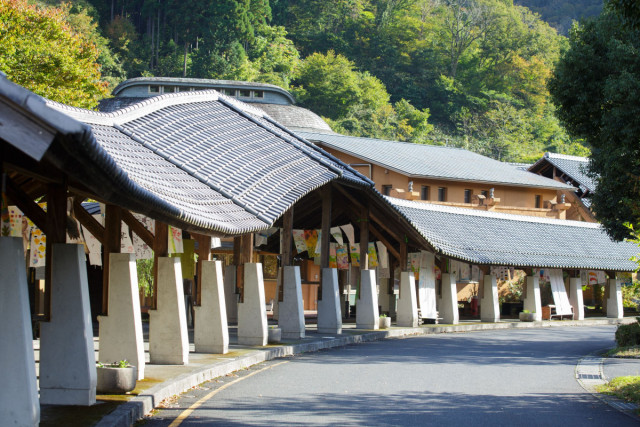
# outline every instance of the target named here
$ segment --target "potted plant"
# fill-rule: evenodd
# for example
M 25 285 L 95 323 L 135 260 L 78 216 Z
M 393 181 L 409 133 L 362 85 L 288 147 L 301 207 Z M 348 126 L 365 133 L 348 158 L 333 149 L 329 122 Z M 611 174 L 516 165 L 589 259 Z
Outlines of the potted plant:
M 124 394 L 134 389 L 136 385 L 137 375 L 137 368 L 129 364 L 127 360 L 121 360 L 116 363 L 108 364 L 97 363 L 97 383 L 96 392 L 102 394 Z
M 281 328 L 280 328 L 276 326 L 269 326 L 268 331 L 268 342 L 273 343 L 280 343 L 281 339 Z
M 379 318 L 379 329 L 386 329 L 390 327 L 391 325 L 391 318 L 386 315 L 387 314 L 381 314 Z
M 531 312 L 528 310 L 523 310 L 523 311 L 519 313 L 519 320 L 523 322 L 533 322 L 535 319 L 535 312 Z

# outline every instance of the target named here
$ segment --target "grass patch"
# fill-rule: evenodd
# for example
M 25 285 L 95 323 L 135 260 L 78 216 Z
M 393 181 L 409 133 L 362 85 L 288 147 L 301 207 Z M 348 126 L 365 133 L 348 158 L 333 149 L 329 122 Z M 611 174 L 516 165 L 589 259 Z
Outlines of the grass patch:
M 626 358 L 640 358 L 640 345 L 635 345 L 633 346 L 617 347 L 610 350 L 605 353 L 605 356 L 609 357 Z
M 615 378 L 607 384 L 598 387 L 597 391 L 601 393 L 617 397 L 617 398 L 640 405 L 640 376 L 624 376 Z

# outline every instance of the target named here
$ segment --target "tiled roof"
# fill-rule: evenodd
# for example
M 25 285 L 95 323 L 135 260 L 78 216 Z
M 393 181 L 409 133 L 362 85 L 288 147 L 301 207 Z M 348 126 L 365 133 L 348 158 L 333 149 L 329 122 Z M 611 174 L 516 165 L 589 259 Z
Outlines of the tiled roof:
M 591 192 L 595 191 L 596 185 L 595 181 L 587 175 L 589 159 L 588 158 L 547 152 L 538 162 L 529 168 L 532 169 L 539 165 L 542 162 L 547 161 L 553 165 L 563 173 L 571 178 L 586 190 Z
M 99 101 L 98 107 L 98 111 L 107 113 L 112 112 L 129 107 L 138 103 L 145 101 L 149 97 L 114 97 L 112 98 L 105 98 Z
M 333 133 L 328 124 L 318 115 L 307 109 L 291 105 L 271 104 L 255 104 L 255 106 L 263 110 L 272 118 L 279 123 L 295 131 L 322 132 Z
M 333 180 L 344 180 L 370 189 L 373 183 L 325 152 L 277 125 L 261 111 L 211 91 L 177 93 L 151 98 L 128 108 L 111 113 L 100 113 L 70 107 L 42 99 L 5 79 L 0 79 L 0 96 L 12 95 L 9 99 L 16 108 L 27 108 L 33 118 L 44 121 L 57 129 L 60 135 L 46 154 L 47 159 L 102 200 L 191 231 L 220 235 L 237 235 L 269 228 L 286 210 L 307 193 Z
M 533 267 L 627 271 L 634 271 L 638 265 L 628 259 L 638 253 L 638 246 L 628 242 L 616 243 L 609 238 L 599 224 L 514 215 L 449 207 L 385 197 L 400 213 L 406 217 L 436 250 L 444 255 L 474 264 L 489 265 L 502 265 L 520 267 Z
M 329 147 L 412 177 L 481 182 L 490 184 L 557 189 L 574 189 L 571 186 L 531 173 L 519 169 L 508 164 L 463 149 L 374 139 L 322 133 L 297 132 L 303 137 L 311 141 L 316 141 L 327 147 Z

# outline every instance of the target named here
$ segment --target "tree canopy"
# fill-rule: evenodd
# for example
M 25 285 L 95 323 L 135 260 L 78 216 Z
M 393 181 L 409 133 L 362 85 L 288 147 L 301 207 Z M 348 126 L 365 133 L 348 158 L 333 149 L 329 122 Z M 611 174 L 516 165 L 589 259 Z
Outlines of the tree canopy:
M 78 107 L 91 108 L 97 105 L 98 100 L 107 95 L 107 83 L 101 81 L 100 66 L 97 62 L 99 51 L 86 34 L 74 30 L 68 21 L 69 9 L 32 6 L 25 0 L 0 0 L 0 69 L 13 81 L 28 88 L 34 92 L 49 99 Z
M 612 237 L 619 240 L 628 236 L 629 232 L 624 223 L 640 224 L 640 120 L 640 31 L 624 24 L 624 20 L 614 11 L 606 11 L 599 18 L 574 27 L 570 34 L 570 46 L 559 62 L 549 88 L 558 107 L 558 115 L 570 133 L 576 137 L 584 139 L 592 148 L 589 167 L 591 175 L 597 182 L 597 189 L 592 198 L 592 205 L 597 218 L 605 227 Z

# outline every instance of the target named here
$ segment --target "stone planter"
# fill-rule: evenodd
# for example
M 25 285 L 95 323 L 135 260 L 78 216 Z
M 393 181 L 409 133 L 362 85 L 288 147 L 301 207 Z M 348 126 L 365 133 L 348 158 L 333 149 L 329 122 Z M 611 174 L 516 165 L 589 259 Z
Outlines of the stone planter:
M 97 381 L 96 392 L 100 394 L 124 394 L 134 389 L 136 385 L 137 375 L 137 368 L 134 366 L 124 368 L 114 367 L 97 367 Z
M 271 343 L 280 343 L 282 334 L 280 328 L 271 328 L 271 326 L 268 330 L 268 342 Z
M 385 329 L 390 328 L 391 324 L 391 318 L 389 317 L 380 317 L 379 320 L 379 329 Z
M 533 322 L 535 319 L 535 313 L 530 313 L 520 312 L 519 315 L 519 320 L 522 322 Z

